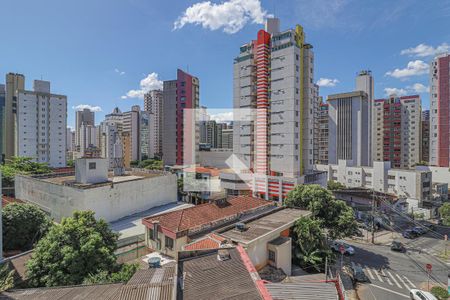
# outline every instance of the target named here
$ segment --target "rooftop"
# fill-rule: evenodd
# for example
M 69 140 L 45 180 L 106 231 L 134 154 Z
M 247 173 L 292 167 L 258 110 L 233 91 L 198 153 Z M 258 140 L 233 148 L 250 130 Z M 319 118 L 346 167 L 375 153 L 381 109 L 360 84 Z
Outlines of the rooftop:
M 183 250 L 192 250 L 211 249 L 216 249 L 220 248 L 221 245 L 226 239 L 216 234 L 212 233 L 209 234 L 198 239 L 184 246 L 183 245 Z
M 16 299 L 21 300 L 42 299 L 61 300 L 82 299 L 113 300 L 121 299 L 126 300 L 130 299 L 137 300 L 157 299 L 164 300 L 171 300 L 173 296 L 176 277 L 175 276 L 175 265 L 161 268 L 154 268 L 143 270 L 138 270 L 127 283 L 108 284 L 86 285 L 71 286 L 44 288 L 9 290 L 0 294 L 0 299 Z
M 155 216 L 145 218 L 142 220 L 143 224 L 150 227 L 154 221 L 158 221 L 160 226 L 175 233 L 202 227 L 202 226 L 213 223 L 213 222 L 225 219 L 259 208 L 272 206 L 273 202 L 268 201 L 258 198 L 243 196 L 233 196 L 222 202 L 216 202 L 203 204 L 181 210 L 166 213 Z
M 366 93 L 363 91 L 355 91 L 351 92 L 341 93 L 329 95 L 328 94 L 327 101 L 344 98 L 359 97 L 361 96 L 362 97 L 366 96 Z
M 84 184 L 75 182 L 75 172 L 61 173 L 54 173 L 50 174 L 38 175 L 31 176 L 32 178 L 53 184 L 69 186 L 76 188 L 83 189 L 87 189 L 94 188 L 131 181 L 141 180 L 149 178 L 158 177 L 166 174 L 163 172 L 146 172 L 132 171 L 123 176 L 114 176 L 112 172 L 108 173 L 108 182 L 92 183 Z M 19 175 L 22 176 L 28 176 L 26 175 Z
M 224 299 L 244 299 L 248 300 L 255 299 L 262 299 L 257 286 L 253 280 L 239 251 L 235 248 L 226 248 L 231 258 L 224 260 L 218 260 L 218 250 L 202 251 L 191 255 L 189 253 L 187 258 L 180 258 L 178 264 L 178 273 L 181 278 L 179 278 L 178 293 L 180 299 L 187 300 L 208 300 L 213 299 L 217 300 Z
M 184 172 L 193 173 L 193 172 L 198 173 L 209 174 L 214 177 L 219 176 L 221 170 L 216 168 L 200 167 L 190 167 L 192 168 L 187 168 L 183 170 Z
M 283 230 L 290 227 L 296 220 L 303 216 L 307 216 L 311 214 L 311 211 L 289 208 L 285 208 L 261 217 L 255 220 L 246 223 L 246 230 L 242 231 L 239 230 L 234 227 L 219 234 L 233 242 L 237 242 L 243 244 L 249 244 L 254 240 L 278 230 Z
M 286 299 L 299 300 L 308 300 L 312 299 L 319 300 L 328 300 L 339 299 L 339 296 L 336 287 L 334 283 L 316 282 L 297 282 L 293 283 L 269 283 L 265 285 L 274 300 L 282 300 Z

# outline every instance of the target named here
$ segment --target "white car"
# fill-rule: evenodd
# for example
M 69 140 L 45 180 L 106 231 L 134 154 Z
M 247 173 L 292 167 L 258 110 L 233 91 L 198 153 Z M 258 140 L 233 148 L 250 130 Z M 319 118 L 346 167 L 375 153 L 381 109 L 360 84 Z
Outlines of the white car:
M 344 248 L 344 255 L 354 255 L 355 253 L 355 249 L 351 246 L 347 244 L 342 241 L 334 241 L 331 246 L 331 249 L 336 252 L 340 252 L 340 247 L 343 246 Z
M 412 289 L 411 291 L 410 289 L 410 298 L 413 300 L 438 300 L 435 296 L 428 292 L 416 289 Z

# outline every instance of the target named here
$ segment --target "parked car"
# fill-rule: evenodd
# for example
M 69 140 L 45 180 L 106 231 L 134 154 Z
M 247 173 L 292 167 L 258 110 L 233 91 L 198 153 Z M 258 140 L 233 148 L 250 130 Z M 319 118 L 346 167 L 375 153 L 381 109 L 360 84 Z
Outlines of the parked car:
M 331 249 L 336 252 L 339 252 L 340 254 L 340 250 L 341 244 L 344 248 L 344 255 L 354 255 L 355 253 L 355 251 L 353 247 L 341 241 L 334 241 L 331 245 Z
M 434 231 L 436 228 L 436 226 L 434 224 L 430 223 L 424 223 L 426 224 L 422 224 L 429 230 L 430 230 Z
M 413 239 L 417 237 L 417 234 L 413 231 L 410 229 L 406 230 L 402 233 L 402 236 L 408 239 Z
M 360 266 L 354 265 L 352 267 L 352 276 L 354 281 L 357 282 L 367 282 L 368 280 L 368 279 L 363 270 Z
M 417 226 L 411 229 L 411 231 L 413 231 L 417 236 L 422 235 L 426 233 L 426 229 L 425 228 L 420 226 Z
M 393 241 L 391 245 L 391 250 L 394 251 L 401 252 L 405 252 L 406 250 L 405 246 L 400 242 L 396 241 Z
M 410 298 L 413 300 L 438 300 L 435 296 L 430 293 L 429 292 L 416 289 L 411 289 L 410 292 Z

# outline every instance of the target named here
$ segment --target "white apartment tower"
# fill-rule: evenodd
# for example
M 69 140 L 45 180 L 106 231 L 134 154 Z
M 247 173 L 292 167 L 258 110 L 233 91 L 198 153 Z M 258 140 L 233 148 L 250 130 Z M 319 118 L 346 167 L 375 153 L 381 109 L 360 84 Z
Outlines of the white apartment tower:
M 80 129 L 82 125 L 86 125 L 95 126 L 95 112 L 94 112 L 87 108 L 75 112 L 75 146 L 79 148 L 82 142 L 81 139 L 81 133 Z
M 234 109 L 256 109 L 256 113 L 251 120 L 235 120 L 233 141 L 234 145 L 234 152 L 250 171 L 262 175 L 271 175 L 297 178 L 311 170 L 314 163 L 314 137 L 315 127 L 314 120 L 317 97 L 317 91 L 314 86 L 313 75 L 314 56 L 311 45 L 306 43 L 303 28 L 298 24 L 295 29 L 290 29 L 280 32 L 279 19 L 267 19 L 266 30 L 260 30 L 256 39 L 240 47 L 240 54 L 234 59 Z
M 371 162 L 370 159 L 370 147 L 369 136 L 370 126 L 367 121 L 369 118 L 369 106 L 367 94 L 363 91 L 354 92 L 329 95 L 327 100 L 328 104 L 328 111 L 329 117 L 328 132 L 329 144 L 328 161 L 329 164 L 337 164 L 339 160 L 343 160 L 350 161 L 351 165 L 356 166 L 369 166 Z
M 33 86 L 33 91 L 18 91 L 17 102 L 17 109 L 16 126 L 17 134 L 16 155 L 32 157 L 35 162 L 47 163 L 52 167 L 66 167 L 66 153 L 67 103 L 67 97 L 63 95 L 50 94 L 50 82 L 47 81 L 35 80 Z
M 355 82 L 355 91 L 364 91 L 367 95 L 368 99 L 369 111 L 369 116 L 368 114 L 369 119 L 367 121 L 370 126 L 369 135 L 369 143 L 370 141 L 369 149 L 370 153 L 369 154 L 369 161 L 372 166 L 373 155 L 375 146 L 375 138 L 373 124 L 373 119 L 374 91 L 374 81 L 371 70 L 362 70 L 357 74 Z
M 144 95 L 144 110 L 152 114 L 151 119 L 152 117 L 152 142 L 153 152 L 155 156 L 162 157 L 162 142 L 163 136 L 162 134 L 163 120 L 162 116 L 163 112 L 163 90 L 152 90 Z
M 140 135 L 139 126 L 140 116 L 139 118 L 140 112 L 140 108 L 138 105 L 132 106 L 131 111 L 123 113 L 123 132 L 129 132 L 131 140 L 131 151 L 130 156 L 131 154 L 130 160 L 132 161 L 140 159 L 140 139 L 139 141 Z

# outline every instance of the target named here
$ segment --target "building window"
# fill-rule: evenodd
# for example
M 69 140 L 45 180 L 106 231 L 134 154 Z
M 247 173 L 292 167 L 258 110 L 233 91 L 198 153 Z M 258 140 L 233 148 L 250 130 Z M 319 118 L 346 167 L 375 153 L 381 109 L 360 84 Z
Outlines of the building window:
M 89 165 L 89 170 L 95 170 L 96 168 L 96 163 L 94 162 L 90 162 Z
M 153 229 L 150 229 L 149 227 L 148 232 L 148 238 L 149 240 L 153 240 Z
M 173 250 L 174 242 L 172 238 L 166 236 L 165 239 L 165 247 L 168 249 Z
M 271 250 L 268 250 L 268 257 L 269 261 L 271 261 L 275 263 L 276 263 L 276 259 L 275 252 Z

